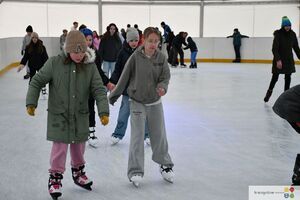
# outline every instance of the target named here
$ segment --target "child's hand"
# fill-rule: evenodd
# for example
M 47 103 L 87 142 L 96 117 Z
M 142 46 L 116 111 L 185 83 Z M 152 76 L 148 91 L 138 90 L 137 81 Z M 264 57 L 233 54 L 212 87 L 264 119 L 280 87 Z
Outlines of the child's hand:
M 165 89 L 163 88 L 157 88 L 157 92 L 159 96 L 164 96 L 165 94 Z
M 27 112 L 30 116 L 34 116 L 35 114 L 35 107 L 31 105 L 28 105 L 27 108 Z
M 112 83 L 110 81 L 107 85 L 107 89 L 110 91 L 112 91 L 115 87 L 116 86 Z
M 105 116 L 101 116 L 100 119 L 100 120 L 103 126 L 104 124 L 104 126 L 107 125 L 109 122 L 109 116 L 103 115 Z
M 283 61 L 279 60 L 277 62 L 277 67 L 278 69 L 282 69 L 282 62 Z
M 17 68 L 17 72 L 20 72 L 24 67 L 23 63 L 22 65 L 21 63 Z

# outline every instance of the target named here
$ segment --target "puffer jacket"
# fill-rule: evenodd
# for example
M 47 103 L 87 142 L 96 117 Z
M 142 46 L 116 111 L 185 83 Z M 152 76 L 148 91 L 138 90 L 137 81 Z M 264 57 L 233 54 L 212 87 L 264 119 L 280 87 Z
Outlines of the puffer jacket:
M 88 102 L 89 94 L 92 94 L 96 101 L 99 116 L 109 115 L 109 108 L 105 89 L 93 59 L 89 55 L 90 55 L 87 51 L 84 63 L 77 64 L 71 61 L 66 63 L 66 53 L 62 52 L 61 54 L 50 58 L 36 75 L 32 79 L 29 86 L 26 99 L 26 106 L 31 105 L 37 107 L 40 90 L 45 84 L 49 83 L 48 117 L 47 126 L 47 140 L 58 142 L 68 143 L 66 144 L 83 142 L 88 139 L 89 131 L 89 115 Z

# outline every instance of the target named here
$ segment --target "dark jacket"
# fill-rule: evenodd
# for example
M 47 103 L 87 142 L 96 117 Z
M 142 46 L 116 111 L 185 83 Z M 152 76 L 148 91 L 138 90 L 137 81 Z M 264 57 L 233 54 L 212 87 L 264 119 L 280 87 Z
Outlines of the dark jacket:
M 135 50 L 131 48 L 127 42 L 125 42 L 124 41 L 123 46 L 120 52 L 117 60 L 115 65 L 115 69 L 111 76 L 110 81 L 111 83 L 116 84 L 118 82 L 123 70 L 125 65 L 127 61 L 134 51 Z M 128 95 L 126 89 L 127 91 L 127 86 L 123 93 L 123 95 Z
M 294 49 L 295 52 L 299 60 L 300 58 L 300 52 L 297 39 L 295 32 L 291 30 L 287 31 L 283 28 L 279 29 L 281 30 L 276 30 L 274 33 L 274 37 L 272 49 L 273 54 L 274 58 L 273 57 L 272 73 L 287 74 L 296 72 L 295 71 L 295 64 L 292 50 Z M 278 69 L 277 67 L 277 63 L 278 59 L 282 61 L 282 69 Z
M 48 55 L 45 46 L 42 45 L 42 48 L 39 50 L 36 45 L 31 46 L 33 47 L 31 51 L 28 44 L 25 50 L 25 53 L 20 63 L 21 64 L 26 65 L 27 61 L 29 67 L 38 70 L 42 67 L 47 60 L 48 59 Z
M 189 48 L 191 52 L 199 51 L 198 50 L 196 44 L 192 39 L 193 38 L 189 37 L 187 39 L 188 45 L 183 49 L 188 49 Z
M 99 47 L 98 54 L 99 54 L 101 63 L 104 61 L 113 62 L 115 62 L 117 59 L 118 54 L 122 46 L 121 40 L 120 39 L 118 35 L 118 37 L 112 36 L 102 37 Z
M 173 40 L 172 45 L 174 47 L 179 50 L 180 49 L 181 49 L 183 43 L 186 47 L 187 45 L 185 41 L 185 39 L 182 35 L 182 33 L 178 33 L 180 34 L 177 34 Z
M 236 46 L 241 46 L 241 38 L 249 38 L 249 36 L 243 35 L 239 33 L 241 32 L 237 31 L 233 33 L 233 35 L 226 37 L 229 38 L 233 38 L 233 45 Z
M 97 54 L 95 49 L 93 49 L 95 52 L 95 57 L 96 55 L 95 59 L 95 63 L 97 67 L 98 70 L 103 82 L 103 85 L 108 86 L 106 85 L 110 82 L 109 81 L 108 77 L 107 77 L 102 69 L 102 65 L 101 61 L 100 56 L 101 55 Z
M 292 122 L 300 122 L 300 85 L 297 85 L 282 93 L 276 101 L 273 107 L 274 112 L 278 115 L 284 119 L 285 119 L 291 123 Z

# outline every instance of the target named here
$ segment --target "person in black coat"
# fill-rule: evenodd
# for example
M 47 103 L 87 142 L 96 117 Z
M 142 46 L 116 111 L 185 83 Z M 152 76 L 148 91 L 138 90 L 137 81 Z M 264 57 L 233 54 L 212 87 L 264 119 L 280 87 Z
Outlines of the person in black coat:
M 276 101 L 273 107 L 273 111 L 279 116 L 284 119 L 293 127 L 296 132 L 300 134 L 300 85 L 297 85 L 288 90 L 281 94 L 277 100 Z M 292 181 L 293 185 L 300 185 L 300 154 L 297 154 L 297 155 L 294 167 L 294 173 L 292 177 Z
M 179 52 L 180 58 L 180 65 L 183 67 L 187 66 L 184 63 L 184 53 L 182 49 L 182 48 L 183 43 L 186 47 L 187 46 L 187 42 L 186 44 L 185 40 L 188 34 L 187 32 L 179 32 L 181 33 L 177 34 L 173 40 L 172 45 L 172 49 L 173 53 L 171 61 L 172 60 L 171 66 L 172 64 L 173 68 L 175 66 L 177 66 L 177 57 Z
M 240 48 L 241 46 L 241 38 L 249 38 L 249 36 L 244 35 L 240 34 L 239 30 L 236 28 L 235 27 L 233 35 L 229 36 L 226 37 L 229 38 L 233 38 L 233 44 L 235 53 L 235 57 L 236 57 L 234 61 L 233 59 L 233 62 L 237 62 L 237 63 L 241 62 Z
M 272 50 L 273 54 L 272 77 L 270 84 L 264 99 L 265 102 L 268 102 L 272 94 L 273 89 L 279 77 L 279 74 L 285 74 L 285 81 L 284 90 L 288 90 L 290 88 L 291 78 L 291 74 L 295 72 L 295 64 L 293 56 L 293 48 L 299 60 L 300 58 L 300 51 L 297 39 L 295 32 L 291 28 L 291 22 L 285 15 L 282 19 L 281 29 L 274 31 L 274 37 Z
M 102 79 L 103 84 L 105 87 L 109 83 L 109 79 L 108 78 L 103 71 L 101 67 L 100 55 L 96 54 L 96 50 L 93 44 L 93 33 L 90 29 L 86 28 L 85 28 L 80 29 L 80 30 L 86 38 L 86 42 L 88 47 L 88 51 L 85 53 L 92 57 L 92 58 L 96 60 L 94 61 L 97 66 L 98 71 Z M 90 146 L 97 148 L 99 144 L 99 141 L 95 134 L 95 128 L 96 124 L 95 117 L 95 110 L 94 105 L 95 107 L 95 100 L 91 93 L 88 100 L 89 112 L 89 129 L 90 135 L 88 139 L 88 142 Z
M 19 66 L 18 67 L 18 72 L 22 70 L 28 61 L 28 66 L 30 70 L 30 82 L 32 78 L 36 73 L 36 72 L 40 70 L 44 64 L 48 59 L 48 55 L 45 47 L 43 44 L 43 43 L 39 38 L 38 34 L 36 32 L 32 32 L 31 37 L 31 39 L 30 43 L 26 46 L 25 50 L 25 54 L 24 54 Z

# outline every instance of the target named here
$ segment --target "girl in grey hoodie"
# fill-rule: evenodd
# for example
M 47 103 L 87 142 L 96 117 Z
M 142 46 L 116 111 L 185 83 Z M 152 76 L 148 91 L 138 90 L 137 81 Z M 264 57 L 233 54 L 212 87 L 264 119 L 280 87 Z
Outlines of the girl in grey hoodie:
M 174 174 L 172 168 L 174 165 L 168 152 L 168 144 L 166 134 L 163 110 L 161 96 L 165 95 L 167 91 L 170 78 L 170 71 L 167 62 L 166 56 L 158 50 L 158 45 L 160 41 L 160 32 L 156 29 L 152 27 L 147 27 L 144 32 L 144 44 L 135 51 L 128 60 L 125 66 L 121 76 L 115 88 L 109 96 L 109 102 L 113 105 L 121 95 L 127 85 L 127 92 L 130 99 L 131 131 L 130 148 L 129 153 L 128 170 L 127 174 L 130 181 L 137 187 L 142 179 L 144 172 L 144 133 L 146 120 L 148 124 L 150 140 L 153 153 L 152 159 L 160 165 L 160 172 L 165 180 L 172 183 L 174 178 Z

